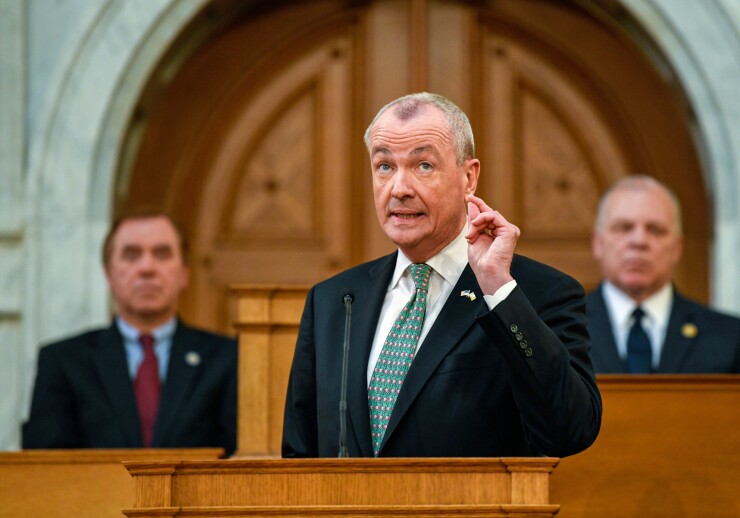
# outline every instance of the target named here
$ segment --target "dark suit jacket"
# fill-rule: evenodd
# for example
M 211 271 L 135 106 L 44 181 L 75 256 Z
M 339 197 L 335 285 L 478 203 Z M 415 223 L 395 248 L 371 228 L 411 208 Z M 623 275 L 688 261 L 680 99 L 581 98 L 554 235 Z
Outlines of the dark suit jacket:
M 468 265 L 419 350 L 404 381 L 378 455 L 392 457 L 429 456 L 494 456 L 569 455 L 585 449 L 595 440 L 600 426 L 601 401 L 588 355 L 589 343 L 583 290 L 577 282 L 552 268 L 517 255 L 511 271 L 519 286 L 493 311 L 489 311 L 472 269 Z M 355 296 L 352 313 L 352 335 L 349 359 L 348 416 L 348 447 L 350 456 L 372 457 L 366 376 L 368 359 L 379 315 L 396 260 L 395 254 L 356 267 L 314 286 L 307 297 L 294 356 L 286 402 L 282 452 L 285 457 L 337 457 L 339 430 L 339 405 L 345 306 L 340 301 L 343 287 L 351 287 Z M 466 288 L 479 295 L 474 302 L 459 295 Z
M 693 374 L 706 373 L 740 373 L 740 319 L 719 313 L 684 297 L 674 290 L 674 299 L 657 373 Z M 597 373 L 627 373 L 626 368 L 618 353 L 608 312 L 602 292 L 602 285 L 587 296 L 587 312 L 592 340 L 591 360 Z
M 39 352 L 37 373 L 29 420 L 23 425 L 23 448 L 128 448 L 143 447 L 132 381 L 129 376 L 123 340 L 114 323 L 110 328 L 95 330 L 43 347 Z M 195 329 L 178 322 L 173 341 L 165 384 L 162 388 L 160 406 L 153 438 L 153 447 L 223 447 L 229 455 L 236 448 L 236 399 L 237 345 L 233 339 Z M 186 362 L 186 354 L 196 352 L 200 360 L 195 366 Z

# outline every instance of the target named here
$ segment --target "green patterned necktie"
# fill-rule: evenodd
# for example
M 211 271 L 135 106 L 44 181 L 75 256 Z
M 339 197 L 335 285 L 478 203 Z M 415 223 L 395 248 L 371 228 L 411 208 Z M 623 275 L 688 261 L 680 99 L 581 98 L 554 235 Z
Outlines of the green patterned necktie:
M 415 291 L 396 319 L 383 346 L 372 375 L 368 389 L 368 398 L 372 443 L 375 456 L 377 456 L 395 403 L 405 377 L 413 360 L 425 317 L 428 286 L 432 268 L 426 264 L 411 264 L 410 270 L 415 286 Z

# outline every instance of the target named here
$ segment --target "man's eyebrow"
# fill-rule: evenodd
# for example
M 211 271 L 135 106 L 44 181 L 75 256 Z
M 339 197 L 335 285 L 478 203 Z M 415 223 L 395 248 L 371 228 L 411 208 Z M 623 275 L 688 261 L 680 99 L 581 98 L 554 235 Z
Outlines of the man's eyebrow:
M 410 154 L 413 155 L 419 155 L 428 153 L 434 155 L 435 157 L 439 157 L 439 153 L 435 147 L 430 145 L 420 146 L 413 149 Z
M 372 149 L 371 156 L 373 157 L 378 154 L 391 154 L 391 152 L 389 148 L 385 147 L 377 146 L 379 147 L 375 147 Z

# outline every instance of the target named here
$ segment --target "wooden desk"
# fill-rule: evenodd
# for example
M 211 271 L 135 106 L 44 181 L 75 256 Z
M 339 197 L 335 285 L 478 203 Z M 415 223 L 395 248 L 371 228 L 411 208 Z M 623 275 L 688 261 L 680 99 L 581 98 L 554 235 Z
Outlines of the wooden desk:
M 617 376 L 597 376 L 603 402 L 603 417 L 601 431 L 594 445 L 583 453 L 563 459 L 551 478 L 551 499 L 561 504 L 560 518 L 624 518 L 654 516 L 687 517 L 740 517 L 740 376 Z
M 134 497 L 133 485 L 129 474 L 122 464 L 124 460 L 146 461 L 183 459 L 198 460 L 217 459 L 223 455 L 223 449 L 140 449 L 120 450 L 29 450 L 17 452 L 0 452 L 0 517 L 15 518 L 25 517 L 62 518 L 78 517 L 83 518 L 121 518 L 123 508 L 130 507 Z

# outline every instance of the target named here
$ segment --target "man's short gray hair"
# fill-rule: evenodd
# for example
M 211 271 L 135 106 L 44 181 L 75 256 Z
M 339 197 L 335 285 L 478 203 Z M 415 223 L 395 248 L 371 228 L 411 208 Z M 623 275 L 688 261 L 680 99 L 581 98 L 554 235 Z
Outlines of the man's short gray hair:
M 630 190 L 635 191 L 653 188 L 661 190 L 666 193 L 672 202 L 674 209 L 676 230 L 678 235 L 682 235 L 682 215 L 680 203 L 674 192 L 668 187 L 651 176 L 639 174 L 625 177 L 612 184 L 604 194 L 599 203 L 595 225 L 597 230 L 603 230 L 606 218 L 606 206 L 609 199 L 616 191 L 625 190 Z
M 370 146 L 370 133 L 378 119 L 389 109 L 393 108 L 397 118 L 403 121 L 410 120 L 418 114 L 420 107 L 431 105 L 443 112 L 451 133 L 455 148 L 457 165 L 463 165 L 465 161 L 475 157 L 475 150 L 473 132 L 468 117 L 458 106 L 448 99 L 440 95 L 426 92 L 408 94 L 391 102 L 380 109 L 368 127 L 364 135 L 364 141 L 368 150 Z

